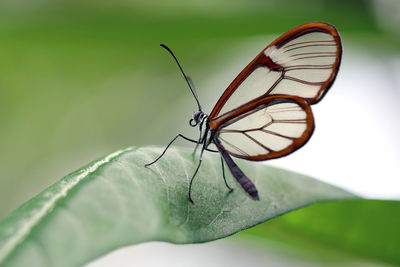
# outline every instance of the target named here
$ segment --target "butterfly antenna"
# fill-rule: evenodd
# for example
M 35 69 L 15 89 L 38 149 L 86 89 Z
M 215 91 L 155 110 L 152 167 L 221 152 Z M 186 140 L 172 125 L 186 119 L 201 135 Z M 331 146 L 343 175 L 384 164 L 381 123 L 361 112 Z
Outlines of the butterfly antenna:
M 191 76 L 186 76 L 187 80 L 191 86 L 192 89 L 193 87 L 193 91 L 195 95 L 195 98 L 198 99 L 198 96 L 196 88 L 194 85 L 194 84 L 191 78 L 189 77 Z
M 187 76 L 183 70 L 183 69 L 180 64 L 173 52 L 172 52 L 170 48 L 169 48 L 165 45 L 164 44 L 160 44 L 160 46 L 167 50 L 172 56 L 175 60 L 189 87 L 197 103 L 200 112 L 202 109 L 199 101 L 198 98 L 197 94 L 194 88 L 194 86 L 192 86 L 192 82 L 190 78 Z

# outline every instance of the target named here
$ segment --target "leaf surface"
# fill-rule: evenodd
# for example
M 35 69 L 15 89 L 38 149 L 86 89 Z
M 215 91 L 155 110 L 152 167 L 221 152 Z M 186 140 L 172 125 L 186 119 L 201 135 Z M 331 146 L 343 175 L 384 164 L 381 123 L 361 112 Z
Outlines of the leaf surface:
M 129 148 L 108 155 L 63 178 L 21 206 L 0 222 L 0 265 L 11 266 L 79 266 L 120 247 L 148 241 L 165 241 L 175 243 L 193 243 L 204 242 L 225 237 L 295 209 L 317 202 L 357 197 L 341 189 L 302 175 L 252 162 L 237 161 L 242 169 L 258 188 L 261 201 L 253 201 L 228 174 L 227 181 L 235 189 L 232 193 L 224 186 L 219 156 L 213 153 L 206 153 L 198 175 L 194 181 L 192 195 L 195 205 L 188 202 L 188 190 L 189 180 L 198 162 L 192 158 L 191 151 L 183 149 L 170 149 L 162 159 L 147 169 L 143 166 L 157 157 L 162 149 L 156 148 Z

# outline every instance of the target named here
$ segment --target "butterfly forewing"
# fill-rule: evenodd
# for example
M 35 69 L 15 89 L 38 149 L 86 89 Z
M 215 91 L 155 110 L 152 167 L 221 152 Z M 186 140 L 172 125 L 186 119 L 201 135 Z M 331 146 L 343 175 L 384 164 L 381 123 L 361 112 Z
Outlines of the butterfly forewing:
M 299 96 L 307 99 L 312 103 L 320 98 L 322 91 L 326 89 L 332 75 L 336 73 L 337 61 L 340 51 L 334 38 L 334 36 L 324 32 L 317 31 L 305 34 L 292 40 L 280 47 L 274 45 L 265 50 L 264 54 L 268 57 L 275 63 L 283 67 L 281 74 L 282 80 L 274 87 L 270 89 L 269 94 L 287 94 Z
M 210 118 L 215 118 L 227 113 L 248 103 L 253 100 L 265 97 L 269 95 L 275 95 L 282 94 L 296 96 L 306 99 L 310 105 L 315 103 L 321 99 L 333 82 L 336 76 L 340 63 L 342 50 L 339 36 L 335 28 L 328 24 L 315 22 L 302 25 L 291 30 L 281 36 L 273 42 L 256 57 L 236 78 L 225 91 L 210 114 Z
M 314 126 L 314 122 L 311 110 L 305 100 L 294 96 L 278 95 L 274 96 L 270 96 L 251 102 L 245 107 L 229 114 L 210 121 L 210 127 L 216 126 L 214 137 L 218 146 L 227 151 L 233 156 L 250 160 L 263 160 L 280 157 L 294 151 L 303 145 L 309 138 L 312 133 Z
M 245 103 L 248 103 L 256 98 L 265 94 L 268 88 L 273 88 L 274 84 L 280 79 L 281 73 L 279 72 L 273 71 L 269 68 L 265 66 L 261 66 L 254 69 L 238 87 L 229 98 L 222 108 L 219 114 L 224 114 L 236 108 Z

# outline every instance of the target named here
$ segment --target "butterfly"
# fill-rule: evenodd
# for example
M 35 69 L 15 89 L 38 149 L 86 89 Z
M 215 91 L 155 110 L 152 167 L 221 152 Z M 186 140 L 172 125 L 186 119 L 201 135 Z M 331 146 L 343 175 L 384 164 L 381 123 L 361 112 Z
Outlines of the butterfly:
M 311 105 L 318 103 L 327 92 L 334 82 L 340 66 L 342 51 L 341 39 L 335 27 L 329 24 L 321 22 L 311 22 L 294 28 L 283 34 L 264 49 L 243 69 L 223 93 L 209 115 L 203 112 L 191 79 L 184 72 L 176 57 L 168 47 L 161 45 L 171 53 L 179 67 L 198 105 L 198 110 L 193 115 L 189 123 L 192 127 L 199 126 L 200 135 L 197 141 L 179 134 L 170 142 L 160 156 L 146 166 L 152 165 L 160 159 L 175 140 L 180 137 L 196 144 L 195 150 L 201 145 L 201 150 L 198 165 L 190 181 L 188 195 L 189 200 L 193 203 L 191 192 L 193 181 L 201 165 L 204 151 L 220 152 L 221 158 L 224 182 L 228 189 L 232 190 L 226 181 L 224 167 L 224 161 L 233 176 L 244 190 L 255 200 L 260 200 L 256 186 L 242 171 L 233 160 L 231 156 L 252 161 L 261 161 L 283 157 L 295 151 L 304 145 L 310 138 L 314 129 L 314 120 Z M 214 144 L 218 150 L 209 149 L 209 144 Z

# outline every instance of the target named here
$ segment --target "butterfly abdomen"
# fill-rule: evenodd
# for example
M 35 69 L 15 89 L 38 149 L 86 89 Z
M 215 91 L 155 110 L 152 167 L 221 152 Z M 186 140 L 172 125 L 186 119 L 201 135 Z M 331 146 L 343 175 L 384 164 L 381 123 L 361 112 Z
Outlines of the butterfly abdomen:
M 222 149 L 217 145 L 217 147 L 225 161 L 230 170 L 230 171 L 237 181 L 246 192 L 255 200 L 259 200 L 258 192 L 255 185 L 254 184 L 240 169 L 233 160 L 227 152 Z
M 259 200 L 258 192 L 254 184 L 248 177 L 243 174 L 239 179 L 235 176 L 238 182 L 247 193 L 255 200 Z

